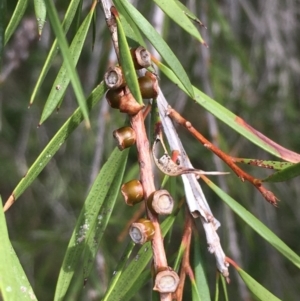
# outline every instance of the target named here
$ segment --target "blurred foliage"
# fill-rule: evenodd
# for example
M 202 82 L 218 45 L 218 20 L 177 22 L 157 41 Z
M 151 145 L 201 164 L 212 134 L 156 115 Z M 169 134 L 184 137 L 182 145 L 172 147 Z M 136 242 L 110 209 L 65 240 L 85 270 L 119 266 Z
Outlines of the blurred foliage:
M 300 76 L 298 2 L 294 0 L 288 1 L 251 1 L 247 0 L 203 1 L 188 0 L 183 2 L 203 21 L 207 29 L 198 28 L 210 48 L 205 47 L 160 13 L 153 3 L 140 1 L 133 3 L 151 23 L 161 29 L 162 35 L 181 62 L 188 74 L 192 83 L 264 134 L 287 148 L 300 152 L 299 132 L 297 128 L 300 110 Z M 78 127 L 34 182 L 6 214 L 9 233 L 14 248 L 38 298 L 45 301 L 53 299 L 57 278 L 68 243 L 87 194 L 100 168 L 108 158 L 115 146 L 111 132 L 124 124 L 125 116 L 108 108 L 106 101 L 100 101 L 90 113 L 91 129 L 87 129 L 82 125 Z M 28 109 L 31 94 L 54 38 L 49 22 L 45 22 L 40 41 L 33 6 L 30 1 L 19 26 L 4 49 L 0 79 L 0 192 L 4 202 L 45 146 L 77 107 L 73 89 L 69 87 L 59 111 L 55 113 L 41 126 L 37 127 L 48 94 L 62 62 L 61 54 L 57 55 L 33 105 Z M 300 271 L 284 258 L 238 218 L 231 213 L 212 191 L 203 185 L 204 192 L 215 216 L 221 221 L 222 226 L 218 231 L 225 251 L 231 258 L 235 247 L 239 249 L 242 258 L 234 258 L 253 278 L 283 300 L 298 300 L 300 292 Z M 284 183 L 269 183 L 269 187 L 281 201 L 278 208 L 271 207 L 250 184 L 241 182 L 237 177 L 227 177 L 226 182 L 228 193 L 278 235 L 291 249 L 300 255 L 300 245 L 297 239 L 300 235 L 300 195 L 299 182 L 297 178 Z M 82 267 L 78 267 L 66 300 L 99 300 L 103 294 L 121 255 L 129 239 L 117 240 L 136 209 L 128 208 L 119 194 L 111 219 L 100 245 L 93 271 L 83 290 Z M 202 108 L 191 101 L 165 77 L 161 74 L 160 85 L 169 103 L 182 113 L 202 134 L 219 143 L 221 149 L 236 157 L 255 158 L 269 160 L 275 159 L 218 121 L 217 136 L 211 136 L 211 117 Z M 86 97 L 102 79 L 107 66 L 117 59 L 111 53 L 111 40 L 99 4 L 96 9 L 95 40 L 93 45 L 93 33 L 90 27 L 77 68 Z M 185 130 L 178 128 L 179 135 L 194 166 L 206 170 L 215 170 L 214 157 Z M 208 253 L 201 224 L 196 221 L 202 244 L 199 251 L 206 271 L 210 288 L 214 292 L 216 268 L 214 258 Z M 181 237 L 184 217 L 180 212 L 178 219 L 166 240 L 167 255 L 172 266 Z M 231 284 L 227 287 L 230 300 L 243 300 L 248 294 L 238 281 L 237 274 L 231 269 Z M 138 176 L 136 150 L 130 150 L 124 181 Z M 173 179 L 167 185 L 175 199 L 183 198 L 181 179 Z M 148 283 L 132 300 L 151 300 L 151 287 Z M 271 173 L 254 167 L 246 167 L 256 177 L 265 178 Z M 61 18 L 64 13 L 69 1 L 60 1 L 55 4 Z M 75 19 L 66 37 L 70 43 L 76 32 L 78 26 Z M 16 1 L 7 1 L 7 24 L 15 7 Z M 89 11 L 90 2 L 84 2 L 79 17 L 82 21 Z M 233 231 L 238 245 L 233 245 L 228 231 Z

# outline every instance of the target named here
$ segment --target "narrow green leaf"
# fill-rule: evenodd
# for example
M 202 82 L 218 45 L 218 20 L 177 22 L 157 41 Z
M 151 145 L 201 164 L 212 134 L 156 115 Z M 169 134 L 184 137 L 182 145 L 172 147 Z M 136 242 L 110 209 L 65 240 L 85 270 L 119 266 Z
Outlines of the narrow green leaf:
M 285 257 L 289 260 L 296 266 L 300 269 L 300 257 L 292 250 L 277 236 L 259 220 L 253 215 L 222 190 L 211 181 L 203 177 L 203 178 L 206 183 L 225 203 L 243 220 L 255 231 L 275 248 Z
M 211 301 L 210 293 L 208 284 L 204 269 L 203 262 L 200 253 L 200 240 L 198 234 L 194 235 L 194 256 L 193 260 L 194 264 L 194 270 L 196 282 L 195 284 L 197 289 L 197 291 L 192 291 L 194 300 L 209 301 Z M 196 299 L 197 295 L 199 295 L 199 299 Z M 197 292 L 198 294 L 195 293 Z
M 52 26 L 58 41 L 63 58 L 66 69 L 69 74 L 72 85 L 79 105 L 83 113 L 84 118 L 86 122 L 87 127 L 90 127 L 88 113 L 84 95 L 80 82 L 79 78 L 74 65 L 72 59 L 66 39 L 66 38 L 59 20 L 57 12 L 53 2 L 50 0 L 45 0 L 47 10 L 51 25 Z M 93 3 L 91 11 L 93 11 L 96 4 L 94 1 Z M 46 119 L 40 119 L 42 123 Z
M 9 40 L 11 36 L 14 32 L 16 28 L 20 22 L 24 14 L 28 4 L 28 0 L 19 0 L 11 17 L 9 23 L 6 28 L 5 33 L 5 39 L 4 44 L 6 45 Z
M 70 74 L 67 67 L 67 63 L 64 62 L 54 82 L 48 97 L 41 116 L 40 123 L 44 122 L 57 107 L 65 93 L 71 78 Z M 93 15 L 93 11 L 90 11 L 83 22 L 76 34 L 71 44 L 70 49 L 70 53 L 73 64 L 76 65 L 80 56 L 82 49 Z
M 136 25 L 123 7 L 124 6 L 118 5 L 117 7 L 124 32 L 128 40 L 131 47 L 135 47 L 142 46 L 146 48 L 146 45 L 140 32 Z
M 151 279 L 151 270 L 149 269 L 145 269 L 140 275 L 136 281 L 133 285 L 122 298 L 122 301 L 129 301 L 133 299 L 137 294 L 143 286 L 145 286 L 148 281 L 149 283 L 149 279 Z M 154 301 L 152 298 L 151 301 Z
M 120 277 L 116 283 L 114 283 L 114 289 L 111 290 L 108 288 L 109 295 L 107 292 L 102 300 L 108 301 L 123 300 L 124 295 L 132 288 L 140 276 L 152 257 L 152 251 L 150 241 L 142 246 L 139 251 L 135 257 L 130 263 Z M 161 225 L 163 236 L 165 236 L 170 229 L 175 220 L 177 212 L 171 215 L 167 218 L 165 220 Z
M 133 96 L 139 104 L 143 104 L 143 100 L 141 94 L 140 89 L 137 78 L 136 72 L 130 51 L 124 31 L 119 16 L 115 16 L 116 18 L 118 30 L 118 39 L 120 59 L 120 62 L 125 79 L 128 86 Z
M 241 163 L 255 166 L 269 169 L 278 170 L 282 170 L 286 168 L 294 165 L 294 163 L 287 162 L 281 161 L 273 161 L 248 158 L 235 158 L 235 162 L 237 163 Z
M 225 301 L 229 301 L 228 296 L 227 288 L 227 284 L 225 278 L 221 276 L 220 278 L 221 280 L 223 290 Z
M 50 50 L 44 65 L 37 81 L 35 85 L 34 89 L 30 98 L 30 104 L 31 106 L 49 70 L 54 58 L 56 55 L 58 51 L 58 43 L 57 39 L 55 39 Z M 78 5 L 81 0 L 71 0 L 67 10 L 63 21 L 62 24 L 65 34 L 67 33 L 73 20 L 77 10 L 78 6 Z M 27 0 L 23 2 L 27 2 L 29 0 Z M 22 2 L 21 0 L 17 3 Z
M 300 163 L 297 163 L 292 166 L 285 168 L 271 175 L 264 179 L 262 180 L 265 182 L 280 182 L 289 180 L 296 177 L 300 175 Z
M 180 1 L 179 0 L 175 0 L 176 3 L 185 14 L 192 20 L 197 23 L 201 26 L 205 27 L 198 17 L 188 8 Z
M 123 272 L 135 245 L 131 239 L 127 246 L 122 255 L 114 272 L 113 277 L 111 280 L 111 281 L 108 286 L 108 288 L 102 301 L 106 301 L 110 295 L 113 290 L 114 290 L 119 279 Z
M 18 199 L 21 194 L 27 189 L 40 173 L 48 163 L 61 146 L 82 121 L 83 117 L 82 111 L 78 108 L 59 130 L 56 134 L 47 145 L 32 165 L 26 174 L 18 184 L 14 190 L 10 198 L 13 202 Z M 94 89 L 90 95 L 87 100 L 87 106 L 90 111 L 99 101 L 104 94 L 106 90 L 104 83 L 103 82 Z
M 107 161 L 101 169 L 89 193 L 79 216 L 67 249 L 60 272 L 55 293 L 54 300 L 64 300 L 64 297 L 67 291 L 74 273 L 74 271 L 81 258 L 81 256 L 85 248 L 90 248 L 87 244 L 87 239 L 95 234 L 94 225 L 101 221 L 99 213 L 104 201 L 108 197 L 108 193 L 115 178 L 120 173 L 120 169 L 124 171 L 124 167 L 128 153 L 128 149 L 122 152 L 115 148 Z
M 238 266 L 237 271 L 241 278 L 242 278 L 246 285 L 252 293 L 258 300 L 265 301 L 280 301 L 280 299 L 279 299 L 270 292 L 243 270 L 239 267 Z
M 118 167 L 118 171 L 115 176 L 103 203 L 96 219 L 94 219 L 90 222 L 90 226 L 91 230 L 86 237 L 86 244 L 84 252 L 83 275 L 83 279 L 87 279 L 90 274 L 91 270 L 94 265 L 95 258 L 98 250 L 99 249 L 99 245 L 107 225 L 110 219 L 111 214 L 115 205 L 116 200 L 119 193 L 124 174 L 125 169 L 128 155 L 128 148 L 122 152 L 124 152 L 123 160 Z M 99 202 L 102 200 L 98 199 L 94 202 Z
M 156 31 L 153 27 L 134 6 L 127 1 L 123 0 L 114 0 L 117 7 L 122 5 L 125 10 L 126 10 L 128 15 L 130 16 L 137 26 L 141 31 L 147 38 L 166 62 L 173 71 L 179 80 L 186 89 L 190 97 L 194 99 L 194 92 L 192 86 L 188 77 L 184 69 L 181 64 L 168 45 L 163 39 Z
M 209 112 L 240 134 L 250 141 L 257 145 L 261 148 L 274 155 L 287 161 L 297 163 L 300 161 L 300 155 L 281 146 L 253 128 L 242 119 L 214 100 L 193 86 L 195 98 L 194 99 L 197 103 L 203 107 Z M 172 70 L 165 65 L 158 61 L 154 59 L 153 61 L 166 76 L 177 85 L 181 90 L 189 95 L 189 94 Z
M 0 262 L 0 293 L 4 301 L 18 300 L 19 301 L 37 300 L 25 273 L 13 248 L 9 239 L 6 223 L 5 217 L 2 206 L 2 200 L 0 196 L 0 199 Z
M 45 2 L 44 0 L 34 0 L 35 15 L 36 17 L 38 27 L 38 31 L 39 37 L 41 37 L 43 28 L 46 21 L 46 15 L 47 11 L 46 7 Z
M 164 12 L 166 14 L 175 22 L 187 32 L 194 37 L 201 43 L 203 44 L 205 43 L 198 30 L 195 26 L 180 7 L 179 6 L 177 2 L 173 0 L 153 0 Z

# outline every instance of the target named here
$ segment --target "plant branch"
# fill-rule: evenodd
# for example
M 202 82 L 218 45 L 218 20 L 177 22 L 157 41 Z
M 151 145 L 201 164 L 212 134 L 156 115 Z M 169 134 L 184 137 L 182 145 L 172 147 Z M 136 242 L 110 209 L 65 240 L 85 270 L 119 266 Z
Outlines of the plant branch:
M 247 173 L 239 167 L 234 163 L 234 158 L 228 155 L 214 145 L 192 126 L 191 122 L 188 121 L 184 118 L 170 106 L 169 106 L 166 113 L 169 117 L 178 123 L 186 128 L 192 135 L 208 149 L 210 150 L 225 162 L 234 172 L 239 178 L 243 181 L 247 180 L 258 189 L 267 201 L 276 207 L 277 205 L 277 199 L 275 195 L 270 191 L 265 188 L 262 184 L 261 180 L 254 177 Z

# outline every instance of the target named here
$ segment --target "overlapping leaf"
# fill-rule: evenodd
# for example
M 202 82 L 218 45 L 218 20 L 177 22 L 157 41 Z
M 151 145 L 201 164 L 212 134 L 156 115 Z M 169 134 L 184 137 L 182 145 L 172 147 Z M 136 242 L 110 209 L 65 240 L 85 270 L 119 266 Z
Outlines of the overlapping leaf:
M 105 218 L 106 222 L 101 225 L 104 216 L 101 214 L 111 214 L 107 212 L 103 212 L 104 208 L 108 209 L 108 207 L 113 204 L 116 194 L 113 190 L 123 177 L 123 176 L 128 154 L 128 150 L 121 152 L 116 148 L 112 153 L 107 161 L 102 168 L 93 185 L 85 201 L 68 246 L 60 272 L 55 293 L 54 300 L 63 300 L 74 274 L 74 271 L 81 258 L 82 254 L 84 250 L 93 252 L 87 258 L 91 259 L 95 254 L 100 238 L 95 236 L 101 227 L 101 231 L 105 230 L 109 216 Z M 97 246 L 92 246 L 93 240 L 97 240 Z M 90 269 L 90 266 L 84 265 L 89 269 Z M 110 205 L 106 202 L 110 202 Z M 111 210 L 114 208 L 109 208 Z
M 256 232 L 267 241 L 275 248 L 285 257 L 289 260 L 296 266 L 300 269 L 300 257 L 292 250 L 277 236 L 259 220 L 242 206 L 238 203 L 226 193 L 206 177 L 203 177 L 204 180 L 209 187 L 229 206 L 238 216 Z
M 127 41 L 122 25 L 122 24 L 118 15 L 115 15 L 116 18 L 118 30 L 118 40 L 119 48 L 120 62 L 125 79 L 128 86 L 133 96 L 139 104 L 143 104 L 143 102 L 138 82 L 137 77 L 129 47 Z
M 32 165 L 24 177 L 17 185 L 9 199 L 5 205 L 8 209 L 13 202 L 18 199 L 21 194 L 27 189 L 45 167 L 54 155 L 74 130 L 83 120 L 83 115 L 81 110 L 77 109 L 69 119 L 65 123 L 47 145 Z M 94 89 L 90 95 L 87 100 L 87 106 L 89 110 L 95 106 L 104 94 L 105 90 L 104 82 L 102 83 Z
M 57 39 L 55 39 L 49 52 L 44 65 L 37 81 L 35 85 L 34 89 L 30 98 L 30 105 L 32 104 L 46 76 L 53 61 L 53 60 L 57 53 L 59 48 L 58 47 L 57 43 L 58 43 Z M 65 15 L 62 25 L 64 32 L 67 33 L 74 18 L 78 5 L 81 0 L 71 0 Z M 22 3 L 24 2 L 19 0 L 18 4 L 18 6 L 20 2 Z M 23 1 L 26 2 L 29 0 L 25 0 L 27 1 Z
M 296 163 L 300 161 L 300 154 L 294 152 L 285 148 L 268 138 L 245 122 L 243 119 L 234 114 L 226 108 L 193 86 L 195 96 L 194 100 L 203 107 L 209 112 L 240 134 L 261 148 L 274 155 L 287 161 Z M 171 69 L 154 58 L 154 62 L 165 75 L 173 82 L 183 91 L 189 95 L 185 88 Z
M 147 38 L 173 71 L 176 75 L 179 80 L 186 89 L 186 90 L 193 99 L 194 93 L 190 81 L 184 69 L 181 64 L 168 45 L 162 38 L 155 30 L 152 25 L 148 22 L 138 10 L 126 0 L 115 0 L 114 3 L 118 9 L 121 5 L 125 9 L 127 13 L 135 23 L 140 30 Z
M 60 22 L 58 16 L 57 12 L 54 5 L 52 1 L 48 0 L 45 1 L 50 21 L 57 38 L 64 61 L 64 66 L 66 71 L 68 75 L 64 82 L 60 82 L 56 84 L 53 88 L 60 92 L 62 87 L 67 82 L 71 81 L 78 103 L 83 113 L 84 118 L 88 127 L 90 126 L 88 114 L 85 99 L 78 75 L 75 68 L 76 56 L 80 57 L 79 56 L 81 49 L 80 45 L 83 44 L 85 38 L 84 34 L 86 34 L 84 30 L 81 32 L 76 34 L 77 38 L 80 34 L 80 37 L 84 40 L 78 39 L 78 45 L 74 47 L 74 52 L 71 54 Z M 41 123 L 52 113 L 58 103 L 59 103 L 61 94 L 57 93 L 54 98 L 46 103 L 40 122 Z M 86 19 L 89 26 L 96 3 L 94 0 L 91 10 Z

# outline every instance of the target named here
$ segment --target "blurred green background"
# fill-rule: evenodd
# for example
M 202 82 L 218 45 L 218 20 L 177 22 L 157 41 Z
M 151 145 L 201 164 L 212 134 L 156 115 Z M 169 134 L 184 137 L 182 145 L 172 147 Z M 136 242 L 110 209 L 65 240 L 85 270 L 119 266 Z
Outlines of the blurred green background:
M 284 1 L 275 0 L 257 1 L 241 0 L 203 1 L 189 0 L 184 2 L 208 27 L 199 29 L 210 48 L 201 45 L 165 16 L 150 2 L 137 1 L 133 2 L 164 37 L 185 68 L 193 84 L 276 142 L 296 152 L 300 152 L 299 125 L 300 101 L 300 85 L 299 2 L 294 0 Z M 59 271 L 70 236 L 88 191 L 101 166 L 116 146 L 111 131 L 123 125 L 125 117 L 118 112 L 110 109 L 104 99 L 95 107 L 90 116 L 92 128 L 88 131 L 82 124 L 59 151 L 40 175 L 6 214 L 11 240 L 39 300 L 52 300 Z M 61 108 L 39 127 L 38 123 L 46 99 L 62 61 L 61 56 L 57 56 L 40 92 L 32 106 L 28 110 L 29 98 L 54 38 L 49 22 L 46 22 L 40 41 L 38 38 L 33 6 L 30 2 L 23 20 L 5 49 L 0 80 L 0 194 L 5 202 L 17 184 L 54 134 L 77 107 L 72 88 L 68 89 Z M 218 231 L 226 254 L 237 261 L 250 275 L 283 300 L 299 300 L 300 290 L 300 274 L 296 267 L 286 260 L 239 219 L 203 184 L 204 192 L 215 215 L 221 222 L 222 226 Z M 228 193 L 263 222 L 296 252 L 300 254 L 300 187 L 298 178 L 287 182 L 267 185 L 280 200 L 278 208 L 271 207 L 249 183 L 243 183 L 232 174 L 223 181 Z M 215 119 L 183 94 L 180 90 L 161 74 L 160 85 L 168 101 L 206 137 L 218 143 L 221 148 L 233 156 L 270 160 L 275 159 Z M 93 273 L 83 290 L 70 290 L 67 300 L 99 300 L 102 295 L 127 242 L 128 236 L 122 242 L 117 239 L 136 209 L 126 207 L 120 195 L 97 256 Z M 97 10 L 95 45 L 93 41 L 91 28 L 77 67 L 86 96 L 101 81 L 108 64 L 116 59 L 111 53 L 111 41 L 100 6 Z M 218 166 L 215 158 L 186 131 L 178 128 L 179 135 L 194 166 L 206 170 L 215 170 Z M 216 267 L 213 256 L 207 252 L 204 233 L 198 220 L 197 224 L 202 242 L 201 252 L 213 296 Z M 230 300 L 247 300 L 249 295 L 231 268 Z M 183 223 L 178 222 L 166 241 L 169 259 L 173 258 L 181 238 Z M 132 149 L 125 174 L 127 181 L 137 176 L 136 150 Z M 167 184 L 177 201 L 183 196 L 181 179 L 174 179 Z M 152 289 L 149 285 L 132 300 L 148 300 Z M 266 177 L 270 172 L 252 167 L 244 168 L 257 177 Z M 62 18 L 69 1 L 59 1 L 57 8 Z M 7 21 L 11 17 L 16 1 L 8 1 Z M 87 14 L 90 4 L 84 1 L 81 20 Z M 67 36 L 69 41 L 73 38 L 76 27 L 75 21 Z M 80 266 L 73 281 L 83 282 Z M 183 221 L 185 215 L 179 214 L 178 221 Z

